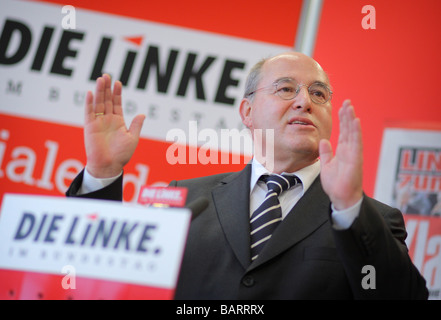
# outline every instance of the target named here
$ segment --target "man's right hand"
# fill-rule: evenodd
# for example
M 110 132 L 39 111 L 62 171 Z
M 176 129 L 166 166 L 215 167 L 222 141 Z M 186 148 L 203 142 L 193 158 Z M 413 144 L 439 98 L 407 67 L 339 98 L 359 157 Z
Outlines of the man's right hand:
M 127 130 L 124 119 L 121 100 L 122 86 L 121 82 L 117 81 L 114 84 L 113 93 L 111 87 L 111 79 L 109 75 L 105 74 L 96 80 L 96 84 L 95 97 L 91 91 L 87 92 L 86 100 L 84 136 L 87 161 L 86 169 L 94 178 L 107 178 L 119 175 L 132 156 L 138 143 L 140 133 L 145 117 L 144 115 L 137 115 L 133 120 L 128 130 Z

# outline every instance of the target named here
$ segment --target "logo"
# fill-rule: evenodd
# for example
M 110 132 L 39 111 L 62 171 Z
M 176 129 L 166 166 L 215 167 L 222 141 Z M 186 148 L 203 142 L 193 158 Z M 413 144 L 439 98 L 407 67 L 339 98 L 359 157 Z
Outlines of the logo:
M 151 251 L 155 254 L 160 253 L 160 248 L 156 248 L 148 251 L 148 243 L 152 238 L 157 227 L 155 224 L 149 224 L 136 222 L 132 222 L 116 219 L 107 219 L 97 213 L 88 214 L 84 217 L 76 216 L 68 219 L 64 216 L 60 214 L 43 214 L 40 219 L 34 212 L 23 212 L 18 226 L 14 234 L 13 242 L 19 243 L 27 240 L 36 243 L 50 244 L 56 242 L 67 247 L 79 247 L 77 246 L 92 248 L 98 247 L 107 250 L 122 250 L 126 252 L 140 252 L 144 253 Z M 69 230 L 64 234 L 60 233 L 62 223 L 64 229 Z
M 101 36 L 99 44 L 90 60 L 89 76 L 87 80 L 94 81 L 107 70 L 106 66 L 117 62 L 122 67 L 115 77 L 123 83 L 123 86 L 128 86 L 130 80 L 134 79 L 135 88 L 139 90 L 145 90 L 150 76 L 155 82 L 157 93 L 166 94 L 173 94 L 177 97 L 187 97 L 190 88 L 193 84 L 196 99 L 204 101 L 208 100 L 207 93 L 207 84 L 204 79 L 204 75 L 215 64 L 220 64 L 222 70 L 214 84 L 215 95 L 211 97 L 212 102 L 232 106 L 236 101 L 236 97 L 227 94 L 229 88 L 238 86 L 240 79 L 232 77 L 235 70 L 244 70 L 245 62 L 226 58 L 222 59 L 214 55 L 205 56 L 195 51 L 188 52 L 178 49 L 161 49 L 159 45 L 147 44 L 144 48 L 144 57 L 138 57 L 139 50 L 128 49 L 122 54 L 123 58 L 120 62 L 112 53 L 113 47 L 121 47 L 121 40 L 130 43 L 134 47 L 142 48 L 145 36 L 126 36 L 119 40 L 109 36 Z M 70 77 L 78 66 L 77 57 L 86 37 L 86 32 L 63 30 L 60 39 L 54 39 L 55 27 L 44 25 L 40 38 L 35 39 L 35 34 L 26 23 L 18 20 L 7 19 L 4 24 L 0 40 L 0 64 L 10 66 L 21 63 L 28 54 L 33 59 L 29 70 L 41 72 L 45 62 L 51 65 L 49 74 Z M 52 61 L 48 61 L 48 48 L 54 41 L 57 49 Z M 142 67 L 135 76 L 134 62 L 139 59 L 143 60 Z M 174 92 L 170 87 L 172 78 L 177 78 L 178 85 Z M 37 40 L 38 44 L 35 51 L 30 50 L 31 44 Z M 183 64 L 179 65 L 176 61 L 183 55 Z M 161 51 L 165 51 L 164 61 L 160 61 Z M 13 37 L 19 42 L 13 47 Z M 72 66 L 68 66 L 69 61 Z
M 178 187 L 162 187 L 142 186 L 138 199 L 138 203 L 145 205 L 163 206 L 184 207 L 186 199 L 188 190 L 186 188 Z

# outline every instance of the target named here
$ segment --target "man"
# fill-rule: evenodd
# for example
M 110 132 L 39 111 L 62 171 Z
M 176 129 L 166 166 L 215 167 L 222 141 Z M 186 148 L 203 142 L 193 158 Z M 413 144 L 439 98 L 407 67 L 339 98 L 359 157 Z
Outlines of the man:
M 364 195 L 362 188 L 362 142 L 360 122 L 356 117 L 350 101 L 345 101 L 339 111 L 340 135 L 334 157 L 329 140 L 331 133 L 331 92 L 328 77 L 316 61 L 300 53 L 289 52 L 261 61 L 251 70 L 240 107 L 242 122 L 254 133 L 263 130 L 262 141 L 255 141 L 255 157 L 241 172 L 222 174 L 183 181 L 172 181 L 171 186 L 183 186 L 188 188 L 188 202 L 201 197 L 209 198 L 209 205 L 191 224 L 176 294 L 176 299 L 397 299 L 426 299 L 428 295 L 424 280 L 410 260 L 405 243 L 406 233 L 401 213 Z M 122 170 L 135 150 L 144 117 L 139 115 L 126 130 L 121 107 L 121 83 L 116 82 L 112 93 L 110 76 L 105 75 L 97 81 L 95 97 L 89 92 L 86 99 L 85 142 L 87 157 L 86 169 L 77 177 L 66 195 L 110 199 L 122 199 Z M 270 185 L 260 181 L 260 175 L 286 173 L 293 174 L 302 181 L 289 184 L 293 187 L 279 195 L 280 203 L 255 215 L 262 203 L 275 196 L 265 196 Z M 277 211 L 281 206 L 281 215 L 255 230 L 251 225 L 269 212 Z M 254 241 L 252 236 L 269 226 L 278 224 L 274 231 L 260 240 Z M 267 130 L 274 130 L 274 145 L 268 144 L 265 139 Z M 366 270 L 370 270 L 370 283 L 366 283 Z

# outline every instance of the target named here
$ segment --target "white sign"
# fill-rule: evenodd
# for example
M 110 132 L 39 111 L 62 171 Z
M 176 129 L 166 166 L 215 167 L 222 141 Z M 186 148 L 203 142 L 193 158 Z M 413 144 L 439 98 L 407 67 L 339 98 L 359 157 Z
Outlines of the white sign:
M 62 271 L 65 266 L 75 267 L 76 276 L 171 289 L 175 289 L 191 216 L 190 210 L 182 208 L 150 208 L 129 206 L 110 201 L 54 197 L 5 194 L 0 219 L 0 269 L 36 272 L 62 275 Z
M 164 140 L 170 129 L 179 128 L 188 131 L 189 121 L 197 121 L 199 129 L 243 129 L 238 110 L 243 93 L 248 70 L 260 59 L 289 50 L 289 47 L 172 26 L 75 8 L 75 28 L 64 28 L 66 14 L 62 10 L 63 6 L 38 2 L 2 0 L 0 4 L 0 112 L 70 125 L 82 127 L 85 92 L 95 89 L 94 80 L 103 73 L 108 73 L 115 79 L 123 82 L 123 107 L 128 124 L 136 114 L 144 113 L 146 118 L 141 135 L 145 138 Z

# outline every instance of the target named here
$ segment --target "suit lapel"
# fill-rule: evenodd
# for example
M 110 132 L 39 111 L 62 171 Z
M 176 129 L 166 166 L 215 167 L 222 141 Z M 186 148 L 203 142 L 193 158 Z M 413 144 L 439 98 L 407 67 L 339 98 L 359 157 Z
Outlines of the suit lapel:
M 213 189 L 212 194 L 219 220 L 225 235 L 231 247 L 237 258 L 245 269 L 251 270 L 275 257 L 304 239 L 326 222 L 329 220 L 330 201 L 328 197 L 324 192 L 321 186 L 320 177 L 319 175 L 305 194 L 299 201 L 276 230 L 269 241 L 256 260 L 250 263 L 250 238 L 249 234 L 250 230 L 249 219 L 249 197 L 250 191 L 249 184 L 251 173 L 251 165 L 247 165 L 243 170 L 229 176 L 223 180 L 221 184 Z
M 221 185 L 213 189 L 212 194 L 219 220 L 225 235 L 237 258 L 245 269 L 249 266 L 250 262 L 249 213 L 249 202 L 250 186 L 251 166 L 249 163 L 243 170 L 235 174 L 230 175 L 222 181 Z
M 305 194 L 294 207 L 283 221 L 274 232 L 271 238 L 265 246 L 257 259 L 250 265 L 251 270 L 273 258 L 307 237 L 329 219 L 329 210 L 330 202 L 328 197 L 324 192 L 321 186 L 320 177 L 317 178 Z

